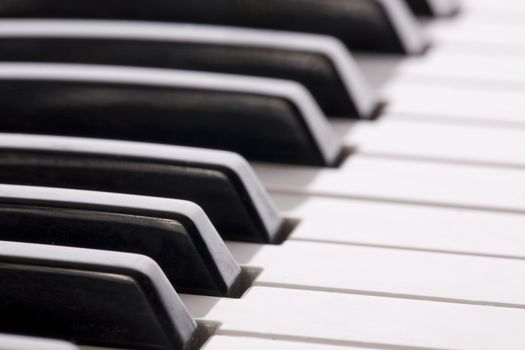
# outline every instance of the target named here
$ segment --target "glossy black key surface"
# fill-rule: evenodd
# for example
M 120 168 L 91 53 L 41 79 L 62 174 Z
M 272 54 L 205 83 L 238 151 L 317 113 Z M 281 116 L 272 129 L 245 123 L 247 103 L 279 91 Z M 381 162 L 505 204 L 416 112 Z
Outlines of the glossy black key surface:
M 432 0 L 405 0 L 409 6 L 412 11 L 418 16 L 425 17 L 437 17 L 445 15 L 451 16 L 459 12 L 459 6 L 450 6 L 450 9 L 444 14 L 437 13 L 432 3 Z
M 236 154 L 220 151 L 105 140 L 26 135 L 0 134 L 0 183 L 71 188 L 124 193 L 189 200 L 201 206 L 224 239 L 250 242 L 269 243 L 279 240 L 285 224 L 271 200 L 246 161 Z
M 148 257 L 132 254 L 94 250 L 0 241 L 0 323 L 0 332 L 30 335 L 69 340 L 79 344 L 117 348 L 186 350 L 193 348 L 199 337 L 197 326 L 156 263 Z
M 426 17 L 433 17 L 434 13 L 432 8 L 428 1 L 424 0 L 405 0 L 411 9 L 416 15 Z
M 81 1 L 73 3 L 69 0 L 0 0 L 0 18 L 84 18 L 184 22 L 214 24 L 295 31 L 324 34 L 336 37 L 352 49 L 378 52 L 401 53 L 408 52 L 394 24 L 383 0 L 325 0 L 321 1 L 303 0 L 268 0 L 263 2 L 251 0 L 244 1 L 232 0 L 154 0 L 146 2 L 135 0 L 103 0 Z
M 341 145 L 323 114 L 306 90 L 299 85 L 286 81 L 218 74 L 154 69 L 107 66 L 32 64 L 0 64 L 0 107 L 2 114 L 0 121 L 0 132 L 8 132 L 90 137 L 150 142 L 221 149 L 236 152 L 251 160 L 321 166 L 333 165 L 343 152 Z
M 208 26 L 191 26 L 187 25 L 131 22 L 73 21 L 62 20 L 52 21 L 5 21 L 0 24 L 0 62 L 46 62 L 102 64 L 180 69 L 248 75 L 296 81 L 306 87 L 326 114 L 332 116 L 358 118 L 370 118 L 376 108 L 378 102 L 371 90 L 355 67 L 346 49 L 338 41 L 323 36 L 294 33 Z
M 19 336 L 4 334 L 0 334 L 0 350 L 79 350 L 79 348 L 73 344 L 63 341 L 25 336 Z
M 226 296 L 237 292 L 240 273 L 240 269 L 202 210 L 194 204 L 189 202 L 158 198 L 66 189 L 23 186 L 0 185 L 0 240 L 47 244 L 96 249 L 119 251 L 147 255 L 159 264 L 170 281 L 179 292 Z

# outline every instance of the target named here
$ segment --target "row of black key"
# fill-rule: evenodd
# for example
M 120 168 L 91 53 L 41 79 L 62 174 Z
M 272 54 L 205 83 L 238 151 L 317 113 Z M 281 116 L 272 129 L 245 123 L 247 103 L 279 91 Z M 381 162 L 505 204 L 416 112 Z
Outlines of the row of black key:
M 190 317 L 175 292 L 237 298 L 243 293 L 248 278 L 232 257 L 221 239 L 263 243 L 280 243 L 293 225 L 279 215 L 243 157 L 227 152 L 128 142 L 139 141 L 213 148 L 237 152 L 251 160 L 332 167 L 345 152 L 325 121 L 325 115 L 369 119 L 380 109 L 380 102 L 366 90 L 366 84 L 353 68 L 343 46 L 327 37 L 199 26 L 187 28 L 189 35 L 168 35 L 184 28 L 180 25 L 132 23 L 4 20 L 8 18 L 41 18 L 171 21 L 295 31 L 331 35 L 351 49 L 403 54 L 421 53 L 424 47 L 408 47 L 390 12 L 388 1 L 370 0 L 271 2 L 260 6 L 228 0 L 179 2 L 158 0 L 145 6 L 134 1 L 79 2 L 30 0 L 14 2 L 0 0 L 0 61 L 18 63 L 0 63 L 0 90 L 3 115 L 0 125 L 0 199 L 0 311 L 0 332 L 63 339 L 91 346 L 150 349 L 196 349 L 206 339 L 206 331 Z M 8 350 L 28 349 L 36 340 L 2 335 Z M 415 13 L 425 16 L 435 15 L 428 1 L 406 0 Z M 73 345 L 48 341 L 40 344 L 59 349 L 74 349 Z M 242 40 L 213 37 L 213 31 L 246 37 Z M 133 27 L 151 31 L 150 35 L 128 34 Z M 112 27 L 108 35 L 97 34 L 96 25 Z M 70 136 L 102 138 L 121 140 L 79 139 Z M 294 46 L 294 39 L 305 41 Z
M 81 2 L 72 4 L 69 0 L 30 0 L 20 1 L 2 0 L 0 4 L 0 18 L 58 18 L 109 19 L 153 21 L 209 24 L 292 31 L 330 35 L 338 39 L 351 49 L 379 52 L 401 53 L 416 53 L 424 47 L 417 48 L 415 52 L 404 43 L 391 16 L 391 2 L 387 0 L 325 0 L 321 2 L 307 0 L 293 1 L 272 0 L 260 5 L 250 1 L 222 0 L 218 1 L 202 0 L 188 0 L 182 1 L 160 0 L 149 1 L 147 5 L 137 0 L 126 1 L 112 0 Z M 431 0 L 405 0 L 417 14 L 432 15 Z

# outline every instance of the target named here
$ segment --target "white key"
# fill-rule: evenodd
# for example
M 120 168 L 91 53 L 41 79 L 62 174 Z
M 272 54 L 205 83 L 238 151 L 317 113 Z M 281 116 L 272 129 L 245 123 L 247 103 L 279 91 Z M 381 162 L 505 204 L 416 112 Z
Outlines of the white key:
M 64 341 L 31 337 L 10 335 L 4 334 L 0 334 L 0 350 L 79 350 L 79 348 L 72 344 Z
M 428 159 L 435 159 L 455 162 L 484 163 L 502 165 L 525 166 L 525 129 L 500 128 L 471 125 L 458 125 L 443 123 L 419 123 L 412 120 L 401 120 L 391 119 L 386 115 L 381 119 L 372 123 L 355 123 L 345 120 L 335 121 L 331 123 L 346 145 L 356 147 L 358 153 L 363 154 L 410 157 Z
M 385 112 L 389 119 L 398 118 L 420 120 L 489 122 L 488 125 L 512 125 L 518 122 L 522 127 L 525 120 L 525 101 L 522 90 L 505 90 L 476 88 L 447 85 L 442 86 L 429 84 L 422 82 L 416 82 L 401 78 L 391 84 L 387 84 L 382 90 L 382 94 L 388 102 Z M 480 123 L 480 125 L 486 125 L 487 123 Z
M 460 16 L 459 20 L 465 23 L 480 24 L 480 25 L 487 24 L 512 24 L 518 26 L 524 25 L 523 20 L 525 16 L 525 8 L 521 6 L 514 6 L 514 4 L 503 7 L 496 5 L 499 2 L 493 2 L 494 5 L 490 5 L 485 7 L 470 7 L 465 9 Z
M 254 284 L 256 286 L 268 286 L 298 288 L 353 294 L 376 295 L 426 300 L 436 300 L 483 305 L 496 305 L 506 307 L 525 308 L 525 279 L 517 276 L 525 276 L 525 260 L 519 260 L 412 251 L 407 250 L 357 246 L 312 242 L 288 241 L 279 246 L 263 245 L 235 242 L 229 242 L 228 247 L 236 259 L 241 264 L 263 269 Z
M 213 337 L 203 346 L 202 350 L 267 350 L 271 349 L 288 350 L 368 350 L 364 348 L 351 346 L 342 346 L 304 342 L 292 341 L 286 340 L 286 341 L 267 338 L 266 339 L 260 338 L 241 336 L 236 336 L 218 335 Z
M 525 310 L 517 309 L 388 298 L 274 288 L 252 287 L 241 300 L 210 298 L 187 295 L 182 296 L 184 303 L 195 317 L 222 322 L 218 334 L 260 336 L 271 339 L 300 341 L 337 345 L 391 348 L 396 346 L 400 349 L 420 348 L 439 349 L 478 350 L 489 349 L 522 350 L 525 346 L 525 338 L 522 333 L 525 326 Z
M 501 56 L 481 57 L 481 55 L 456 53 L 452 50 L 435 48 L 423 56 L 407 58 L 365 55 L 360 55 L 356 57 L 359 64 L 364 71 L 365 76 L 370 79 L 373 85 L 377 87 L 382 85 L 386 82 L 391 82 L 400 77 L 416 81 L 423 81 L 429 84 L 445 84 L 452 85 L 456 84 L 468 86 L 487 85 L 494 87 L 510 89 L 523 89 L 525 85 L 525 66 L 523 57 L 513 57 Z
M 473 10 L 480 9 L 502 10 L 506 11 L 511 12 L 515 10 L 525 10 L 525 3 L 521 0 L 501 0 L 497 1 L 493 0 L 461 0 L 462 5 L 469 13 Z
M 279 208 L 288 216 L 301 220 L 300 224 L 293 231 L 289 239 L 368 246 L 399 248 L 428 251 L 453 252 L 463 254 L 496 256 L 525 259 L 525 216 L 515 214 L 466 210 L 460 209 L 429 207 L 329 198 L 274 193 L 272 197 Z
M 495 21 L 458 21 L 451 22 L 437 22 L 429 24 L 426 28 L 426 32 L 433 43 L 441 48 L 459 50 L 467 52 L 476 50 L 471 52 L 482 52 L 488 55 L 499 54 L 503 55 L 507 54 L 525 54 L 525 44 L 522 39 L 525 35 L 525 26 L 514 23 L 509 24 L 504 21 L 499 22 Z
M 519 170 L 490 167 L 482 167 L 408 160 L 369 157 L 353 155 L 338 169 L 327 169 L 254 164 L 256 172 L 267 189 L 274 192 L 304 194 L 343 198 L 359 198 L 385 201 L 470 208 L 476 209 L 506 211 L 523 213 L 525 209 L 525 172 Z

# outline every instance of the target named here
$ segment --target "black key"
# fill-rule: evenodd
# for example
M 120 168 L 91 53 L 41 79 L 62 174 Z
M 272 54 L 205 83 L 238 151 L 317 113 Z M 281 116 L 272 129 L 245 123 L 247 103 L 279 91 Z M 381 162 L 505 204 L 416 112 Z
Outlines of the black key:
M 22 243 L 0 242 L 0 321 L 0 332 L 64 339 L 84 345 L 140 349 L 186 350 L 200 339 L 195 321 L 190 316 L 157 264 L 148 257 L 133 254 Z
M 58 245 L 85 248 L 118 251 L 147 255 L 159 264 L 170 281 L 179 292 L 212 295 L 237 295 L 240 281 L 240 269 L 202 210 L 191 202 L 160 198 L 68 189 L 25 186 L 0 185 L 0 240 Z
M 456 0 L 405 0 L 409 6 L 412 11 L 418 16 L 425 17 L 442 17 L 453 16 L 459 12 L 459 5 Z
M 55 340 L 31 337 L 23 336 L 17 336 L 4 334 L 0 334 L 0 349 L 3 350 L 79 350 L 79 348 L 72 344 L 64 341 Z
M 0 134 L 0 183 L 71 188 L 124 193 L 189 200 L 201 206 L 224 239 L 242 241 L 265 243 L 278 242 L 284 233 L 286 225 L 271 200 L 246 161 L 236 154 L 220 151 L 106 140 L 8 134 Z
M 149 23 L 118 21 L 79 21 L 5 20 L 0 22 L 0 60 L 8 62 L 48 62 L 102 64 L 179 69 L 248 75 L 297 81 L 306 87 L 326 114 L 339 117 L 370 118 L 378 107 L 378 101 L 348 52 L 338 41 L 328 37 L 306 34 L 211 26 Z
M 411 19 L 406 8 L 402 6 L 401 0 L 325 0 L 321 1 L 303 0 L 268 0 L 264 2 L 229 0 L 159 0 L 149 1 L 146 5 L 141 0 L 96 0 L 71 3 L 71 0 L 28 0 L 22 1 L 0 0 L 0 18 L 73 18 L 159 21 L 213 24 L 283 30 L 324 34 L 336 37 L 351 49 L 377 52 L 398 53 L 421 53 L 424 49 L 425 43 L 417 29 L 410 24 Z M 417 41 L 412 40 L 417 35 Z
M 0 132 L 32 133 L 117 139 L 213 148 L 236 152 L 251 160 L 321 166 L 334 165 L 343 152 L 341 145 L 323 114 L 307 91 L 298 84 L 287 81 L 230 75 L 157 69 L 88 65 L 16 64 L 0 64 L 0 108 L 2 112 Z

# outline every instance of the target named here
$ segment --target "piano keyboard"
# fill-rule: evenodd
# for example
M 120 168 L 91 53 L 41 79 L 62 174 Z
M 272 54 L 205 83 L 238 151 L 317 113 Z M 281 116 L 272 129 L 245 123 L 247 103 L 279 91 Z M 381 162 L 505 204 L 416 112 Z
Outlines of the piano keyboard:
M 159 0 L 146 4 L 114 0 L 83 2 L 30 0 L 22 2 L 0 1 L 0 207 L 0 350 L 115 350 L 119 349 L 192 350 L 276 349 L 291 350 L 483 350 L 525 350 L 525 90 L 525 3 L 521 0 L 284 0 L 266 3 L 200 0 L 191 2 Z

